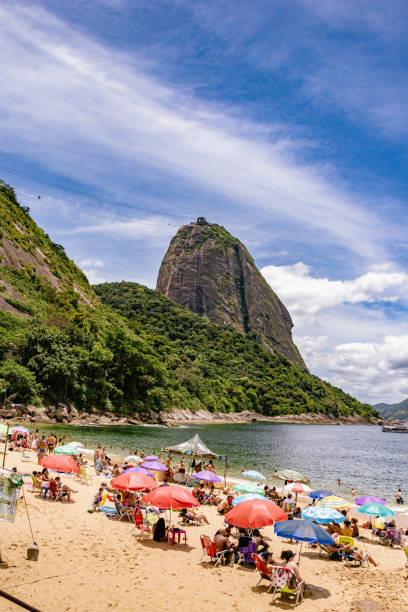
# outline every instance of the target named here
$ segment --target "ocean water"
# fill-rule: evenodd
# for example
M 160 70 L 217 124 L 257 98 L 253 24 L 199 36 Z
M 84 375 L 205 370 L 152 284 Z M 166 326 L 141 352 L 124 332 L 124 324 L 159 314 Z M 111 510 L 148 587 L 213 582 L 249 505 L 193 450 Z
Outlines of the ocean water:
M 144 449 L 146 455 L 154 452 L 158 454 L 163 447 L 180 443 L 190 438 L 197 432 L 213 453 L 227 455 L 229 468 L 228 477 L 240 478 L 242 468 L 260 470 L 271 484 L 278 484 L 268 476 L 278 469 L 294 469 L 308 476 L 314 488 L 327 488 L 338 494 L 351 498 L 351 487 L 355 488 L 357 494 L 371 494 L 386 498 L 393 507 L 395 491 L 401 486 L 404 498 L 408 500 L 408 434 L 383 433 L 378 426 L 349 426 L 280 424 L 256 422 L 246 424 L 198 425 L 169 428 L 158 426 L 130 426 L 76 427 L 65 425 L 42 425 L 41 430 L 54 431 L 58 437 L 66 434 L 68 440 L 76 440 L 91 448 L 100 443 L 115 456 L 125 456 L 135 451 Z M 224 463 L 215 461 L 215 466 L 218 473 L 223 476 Z M 340 477 L 341 485 L 336 483 Z

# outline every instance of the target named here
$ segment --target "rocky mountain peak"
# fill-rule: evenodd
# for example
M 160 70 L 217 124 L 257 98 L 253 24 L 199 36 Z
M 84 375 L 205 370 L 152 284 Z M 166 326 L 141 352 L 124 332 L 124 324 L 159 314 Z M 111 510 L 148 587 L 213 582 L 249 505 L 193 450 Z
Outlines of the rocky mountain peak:
M 199 314 L 206 316 L 215 323 L 235 327 L 242 335 L 255 334 L 265 347 L 272 352 L 277 349 L 291 361 L 300 364 L 304 367 L 304 363 L 292 339 L 291 332 L 293 325 L 289 312 L 268 284 L 257 268 L 253 259 L 243 244 L 223 227 L 206 221 L 205 217 L 199 217 L 197 221 L 181 227 L 171 241 L 160 268 L 156 288 L 167 297 Z

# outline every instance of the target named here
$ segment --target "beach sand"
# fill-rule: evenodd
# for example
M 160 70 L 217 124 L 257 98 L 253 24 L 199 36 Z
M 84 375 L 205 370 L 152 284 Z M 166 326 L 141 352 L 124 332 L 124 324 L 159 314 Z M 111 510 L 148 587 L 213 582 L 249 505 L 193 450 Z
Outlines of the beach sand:
M 26 550 L 31 540 L 24 502 L 20 500 L 15 524 L 1 522 L 1 552 L 9 568 L 0 569 L 0 588 L 44 611 L 71 611 L 100 612 L 108 609 L 132 611 L 140 607 L 147 611 L 183 611 L 205 612 L 216 610 L 289 610 L 291 605 L 278 597 L 273 606 L 265 581 L 257 589 L 258 575 L 252 568 L 229 566 L 214 567 L 208 561 L 198 564 L 201 554 L 199 535 L 203 533 L 213 536 L 217 528 L 223 526 L 223 519 L 212 506 L 203 509 L 212 524 L 208 526 L 186 526 L 188 545 L 157 543 L 147 539 L 140 542 L 131 534 L 131 522 L 109 520 L 103 513 L 87 513 L 101 478 L 94 476 L 92 486 L 81 485 L 74 478 L 63 476 L 61 480 L 78 491 L 74 503 L 55 502 L 50 499 L 45 500 L 26 486 L 25 492 L 33 529 L 40 551 L 38 562 L 26 561 Z M 359 540 L 360 547 L 370 552 L 381 565 L 375 568 L 346 567 L 344 563 L 329 560 L 325 554 L 320 557 L 316 549 L 303 547 L 300 567 L 307 584 L 314 586 L 306 591 L 304 602 L 297 608 L 305 612 L 379 612 L 383 610 L 408 611 L 408 572 L 403 551 L 382 546 L 372 540 L 368 531 L 362 530 L 367 539 Z M 273 526 L 262 530 L 276 558 L 283 549 L 300 550 L 300 544 L 291 544 L 273 534 Z M 6 467 L 15 466 L 25 474 L 36 468 L 36 462 L 21 462 L 19 453 L 8 453 Z M 17 611 L 19 607 L 0 598 L 0 611 Z

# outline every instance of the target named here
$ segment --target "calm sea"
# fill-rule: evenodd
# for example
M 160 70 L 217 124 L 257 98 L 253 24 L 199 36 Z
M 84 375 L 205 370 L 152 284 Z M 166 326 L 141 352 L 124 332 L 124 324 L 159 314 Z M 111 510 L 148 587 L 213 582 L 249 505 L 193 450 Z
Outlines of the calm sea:
M 404 497 L 408 499 L 408 434 L 383 433 L 377 426 L 336 426 L 258 423 L 199 426 L 186 426 L 171 428 L 156 426 L 134 426 L 78 427 L 63 425 L 41 426 L 41 430 L 54 431 L 58 437 L 66 433 L 69 441 L 77 440 L 92 448 L 99 442 L 114 455 L 125 456 L 136 450 L 144 450 L 146 455 L 153 452 L 159 453 L 161 448 L 183 442 L 197 433 L 214 453 L 228 455 L 229 477 L 240 477 L 241 468 L 257 469 L 267 476 L 278 469 L 294 469 L 308 476 L 314 488 L 327 488 L 346 497 L 351 497 L 351 486 L 356 489 L 357 494 L 370 494 L 386 497 L 393 506 L 395 491 L 401 486 Z M 216 462 L 216 469 L 222 476 L 224 463 Z M 340 477 L 341 485 L 336 484 Z

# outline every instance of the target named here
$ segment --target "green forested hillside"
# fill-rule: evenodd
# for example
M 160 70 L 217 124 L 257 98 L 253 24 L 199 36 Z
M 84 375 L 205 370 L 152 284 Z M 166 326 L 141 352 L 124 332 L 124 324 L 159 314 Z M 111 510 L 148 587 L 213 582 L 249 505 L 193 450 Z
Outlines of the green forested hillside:
M 11 187 L 0 182 L 0 389 L 7 389 L 7 397 L 17 403 L 54 404 L 58 402 L 72 403 L 79 409 L 112 410 L 130 415 L 136 412 L 142 417 L 155 411 L 175 408 L 206 409 L 222 411 L 256 410 L 268 415 L 314 411 L 338 414 L 357 412 L 366 416 L 374 414 L 374 410 L 288 362 L 283 356 L 267 354 L 259 343 L 228 328 L 220 327 L 168 300 L 158 293 L 133 283 L 104 284 L 93 290 L 85 276 L 67 256 L 62 246 L 53 243 L 29 216 L 29 210 L 19 205 Z
M 158 292 L 134 283 L 122 282 L 103 284 L 93 287 L 103 302 L 119 312 L 129 320 L 129 324 L 135 332 L 148 334 L 164 365 L 171 374 L 173 399 L 172 404 L 177 406 L 186 388 L 194 398 L 194 406 L 203 405 L 212 410 L 224 411 L 255 410 L 267 415 L 309 412 L 319 412 L 346 415 L 356 412 L 368 417 L 374 414 L 370 406 L 361 404 L 349 395 L 308 373 L 301 367 L 293 364 L 281 355 L 267 353 L 257 341 L 249 336 L 244 337 L 233 329 L 219 326 L 166 298 Z

